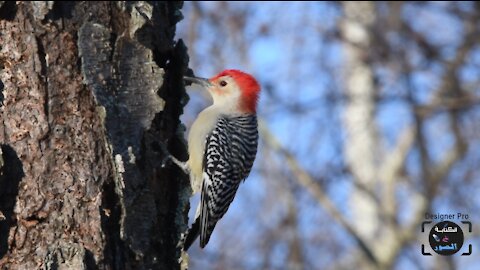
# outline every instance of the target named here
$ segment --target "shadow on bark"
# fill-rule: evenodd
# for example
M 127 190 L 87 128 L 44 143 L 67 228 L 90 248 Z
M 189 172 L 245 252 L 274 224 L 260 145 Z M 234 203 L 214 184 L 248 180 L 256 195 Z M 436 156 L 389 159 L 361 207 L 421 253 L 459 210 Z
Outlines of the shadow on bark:
M 16 7 L 15 1 L 6 1 L 1 5 L 0 6 L 0 18 L 4 19 L 8 21 L 13 21 L 14 17 L 15 18 L 17 10 L 17 5 Z
M 8 238 L 10 227 L 16 223 L 12 218 L 16 197 L 18 194 L 19 183 L 24 176 L 23 166 L 19 158 L 13 148 L 8 145 L 1 144 L 1 152 L 0 162 L 3 159 L 3 165 L 0 163 L 0 210 L 5 218 L 4 221 L 0 220 L 0 260 L 6 254 L 8 245 Z

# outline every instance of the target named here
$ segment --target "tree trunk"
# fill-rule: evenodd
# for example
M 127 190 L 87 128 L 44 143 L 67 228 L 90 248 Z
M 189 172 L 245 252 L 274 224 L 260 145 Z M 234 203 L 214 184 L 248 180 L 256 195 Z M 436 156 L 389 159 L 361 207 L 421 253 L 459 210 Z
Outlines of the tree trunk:
M 349 99 L 343 116 L 346 133 L 346 139 L 348 143 L 345 148 L 346 161 L 353 175 L 354 180 L 358 188 L 354 188 L 350 197 L 350 206 L 352 214 L 352 218 L 355 222 L 356 233 L 367 243 L 373 243 L 379 232 L 379 219 L 378 206 L 373 195 L 378 185 L 377 167 L 380 145 L 375 118 L 375 98 L 376 92 L 373 75 L 373 71 L 369 62 L 371 56 L 368 50 L 372 43 L 371 28 L 375 21 L 375 7 L 373 2 L 343 1 L 342 5 L 345 13 L 340 30 L 345 41 L 346 69 L 346 89 Z M 375 263 L 376 258 L 370 257 L 371 262 Z M 362 267 L 373 268 L 368 264 Z
M 180 250 L 176 246 L 182 232 L 186 229 L 190 190 L 188 179 L 179 169 L 170 165 L 162 168 L 162 144 L 166 145 L 173 155 L 183 160 L 187 158 L 182 126 L 179 119 L 187 100 L 181 76 L 187 71 L 188 59 L 185 47 L 181 41 L 174 43 L 175 25 L 181 18 L 181 2 L 2 2 L 0 4 L 0 118 L 0 269 L 179 269 Z

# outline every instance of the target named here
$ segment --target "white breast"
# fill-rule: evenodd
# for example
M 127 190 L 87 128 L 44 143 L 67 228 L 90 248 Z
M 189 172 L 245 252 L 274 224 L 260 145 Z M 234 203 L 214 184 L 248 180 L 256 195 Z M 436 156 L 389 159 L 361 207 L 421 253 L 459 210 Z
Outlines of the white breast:
M 219 110 L 214 106 L 210 106 L 201 112 L 193 124 L 190 130 L 188 138 L 189 160 L 188 162 L 191 172 L 190 178 L 193 191 L 195 193 L 200 190 L 202 181 L 202 165 L 205 147 L 206 139 L 207 135 L 213 130 L 220 114 Z

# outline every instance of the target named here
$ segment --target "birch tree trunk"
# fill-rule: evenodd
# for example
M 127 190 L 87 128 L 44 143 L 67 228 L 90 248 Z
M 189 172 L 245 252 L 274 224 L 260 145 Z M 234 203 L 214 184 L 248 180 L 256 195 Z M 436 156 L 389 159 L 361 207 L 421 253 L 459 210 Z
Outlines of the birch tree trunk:
M 367 191 L 375 186 L 376 175 L 375 151 L 377 151 L 378 138 L 374 119 L 375 101 L 375 87 L 373 83 L 373 73 L 368 62 L 368 47 L 370 43 L 370 32 L 368 28 L 373 24 L 375 15 L 373 3 L 369 2 L 344 2 L 345 19 L 341 29 L 344 37 L 347 42 L 345 46 L 347 66 L 347 89 L 349 100 L 345 111 L 344 120 L 347 136 L 346 156 L 356 181 Z M 362 211 L 354 211 L 355 219 L 359 223 L 358 230 L 363 237 L 370 238 L 375 234 L 376 226 L 375 202 L 362 191 L 352 196 L 352 205 Z
M 371 44 L 371 28 L 375 21 L 375 5 L 371 2 L 361 2 L 347 1 L 342 3 L 345 14 L 341 27 L 342 36 L 345 40 L 346 74 L 346 88 L 348 99 L 343 117 L 346 133 L 345 155 L 347 163 L 351 170 L 354 182 L 357 187 L 353 189 L 349 204 L 352 211 L 352 215 L 358 235 L 367 243 L 372 243 L 379 229 L 377 205 L 373 196 L 372 196 L 378 180 L 376 173 L 377 169 L 376 159 L 378 152 L 378 140 L 376 122 L 374 118 L 375 106 L 375 88 L 373 78 L 373 72 L 369 63 L 369 48 Z
M 175 167 L 160 167 L 163 156 L 160 144 L 165 144 L 172 154 L 183 160 L 187 159 L 182 126 L 179 119 L 187 99 L 181 78 L 187 70 L 188 60 L 185 47 L 181 41 L 174 43 L 175 25 L 181 18 L 181 2 L 2 2 L 0 4 L 0 61 L 1 65 L 0 138 L 0 269 L 175 269 L 179 267 L 180 252 L 176 246 L 181 233 L 186 229 L 190 190 L 188 179 Z

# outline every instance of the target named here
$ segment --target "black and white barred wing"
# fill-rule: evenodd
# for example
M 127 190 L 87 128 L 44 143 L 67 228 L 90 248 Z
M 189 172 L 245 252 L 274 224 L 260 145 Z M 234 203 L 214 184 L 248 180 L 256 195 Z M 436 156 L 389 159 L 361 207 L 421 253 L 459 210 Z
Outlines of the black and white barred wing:
M 219 119 L 213 131 L 208 135 L 206 143 L 206 154 L 203 162 L 204 170 L 201 198 L 200 221 L 200 246 L 203 248 L 208 242 L 211 234 L 218 220 L 223 217 L 234 198 L 239 185 L 249 174 L 255 158 L 257 150 L 258 138 L 257 121 L 256 116 L 241 116 L 243 117 L 223 118 Z

